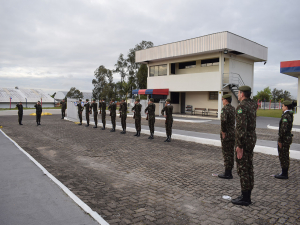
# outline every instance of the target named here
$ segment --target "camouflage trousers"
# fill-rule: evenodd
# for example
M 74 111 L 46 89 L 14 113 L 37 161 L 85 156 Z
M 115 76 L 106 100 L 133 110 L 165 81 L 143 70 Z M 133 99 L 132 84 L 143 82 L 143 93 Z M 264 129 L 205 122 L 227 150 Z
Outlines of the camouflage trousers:
M 169 119 L 165 121 L 165 125 L 166 131 L 167 136 L 171 136 L 172 134 L 172 127 L 173 119 Z
M 111 120 L 112 126 L 115 130 L 116 124 L 116 116 L 111 116 Z
M 106 112 L 102 112 L 102 114 L 101 114 L 103 126 L 107 125 L 106 124 Z
M 94 119 L 95 125 L 96 127 L 98 123 L 98 112 L 97 111 L 93 111 L 94 115 Z
M 150 133 L 153 133 L 154 135 L 154 127 L 155 121 L 155 117 L 151 118 L 153 117 L 149 117 L 148 119 L 148 123 L 150 131 Z
M 135 116 L 135 125 L 136 131 L 140 132 L 141 130 L 141 116 Z
M 82 123 L 82 112 L 78 112 L 78 116 L 79 116 L 80 123 Z
M 41 115 L 41 113 L 36 113 L 36 122 L 39 123 L 40 123 Z
M 65 110 L 62 110 L 61 112 L 62 114 L 62 118 L 66 117 L 65 116 Z
M 241 159 L 239 159 L 238 160 L 237 155 L 235 150 L 235 155 L 237 167 L 237 171 L 240 178 L 241 190 L 244 191 L 248 191 L 253 189 L 254 185 L 254 181 L 253 162 L 253 150 L 255 146 L 255 142 L 254 144 L 248 144 L 248 146 L 243 147 L 243 155 Z
M 224 160 L 224 164 L 225 170 L 232 170 L 234 166 L 234 153 L 235 141 L 225 141 L 221 140 L 222 146 L 222 151 Z
M 126 130 L 126 121 L 127 115 L 121 115 L 121 121 L 122 129 Z
M 289 158 L 289 154 L 290 144 L 282 143 L 282 148 L 279 148 L 279 145 L 278 148 L 279 158 L 281 166 L 281 168 L 288 169 L 289 169 L 289 163 L 290 165 Z
M 22 113 L 18 113 L 18 121 L 20 125 L 22 123 L 22 119 L 23 115 Z
M 86 114 L 86 118 L 87 124 L 88 126 L 90 121 L 89 118 L 89 114 L 90 113 Z

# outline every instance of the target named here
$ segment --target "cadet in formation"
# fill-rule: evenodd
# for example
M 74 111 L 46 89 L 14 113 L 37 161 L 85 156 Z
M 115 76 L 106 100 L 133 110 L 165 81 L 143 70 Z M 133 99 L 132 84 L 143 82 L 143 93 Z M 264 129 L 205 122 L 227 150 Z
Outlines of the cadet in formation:
M 251 202 L 251 192 L 254 186 L 253 159 L 253 152 L 256 142 L 257 138 L 256 133 L 256 119 L 257 103 L 250 99 L 251 93 L 251 88 L 248 86 L 240 86 L 238 94 L 238 99 L 240 102 L 236 109 L 236 131 L 235 135 L 236 155 L 237 172 L 240 177 L 241 191 L 242 192 L 241 196 L 237 198 L 232 200 L 233 204 L 248 206 Z
M 167 138 L 164 142 L 171 142 L 172 129 L 173 119 L 172 115 L 173 111 L 173 106 L 171 104 L 171 100 L 169 99 L 167 99 L 165 105 L 165 107 L 161 110 L 161 114 L 166 118 L 165 125 L 166 130 Z M 165 111 L 165 116 L 164 114 Z
M 94 118 L 95 126 L 92 128 L 97 128 L 98 119 L 97 121 L 98 117 L 97 102 L 96 104 L 95 99 L 93 99 L 92 103 L 90 107 L 91 107 L 91 110 L 93 110 Z
M 111 99 L 111 103 L 108 108 L 110 112 L 112 126 L 112 130 L 111 128 L 110 132 L 115 132 L 116 124 L 116 108 L 115 99 Z
M 121 102 L 119 110 L 120 114 L 121 121 L 123 132 L 122 130 L 121 134 L 125 134 L 126 132 L 126 127 L 127 111 L 127 102 L 126 104 L 125 99 L 122 99 L 122 102 Z
M 64 119 L 65 115 L 66 105 L 65 99 L 63 99 L 61 103 L 60 101 L 61 107 L 62 118 L 60 119 Z
M 222 146 L 222 151 L 224 159 L 225 174 L 219 174 L 218 177 L 220 178 L 227 179 L 231 179 L 233 178 L 232 174 L 232 170 L 234 166 L 234 156 L 235 134 L 235 108 L 231 105 L 232 97 L 230 94 L 227 94 L 222 96 L 222 102 L 224 107 L 222 108 L 221 115 L 221 131 L 220 135 Z
M 290 161 L 289 158 L 289 152 L 290 146 L 292 142 L 292 138 L 293 134 L 291 134 L 291 132 L 293 124 L 293 113 L 292 109 L 296 106 L 290 101 L 286 101 L 288 100 L 282 102 L 282 109 L 283 113 L 280 120 L 279 125 L 278 150 L 279 158 L 282 170 L 282 173 L 275 175 L 275 178 L 280 179 L 288 179 L 288 173 Z
M 37 126 L 42 124 L 40 124 L 40 123 L 42 111 L 42 107 L 40 103 L 40 101 L 38 101 L 37 104 L 34 105 L 34 106 L 36 109 L 36 118 Z
M 149 135 L 148 139 L 154 139 L 154 132 L 155 116 L 155 108 L 154 99 L 152 98 L 150 98 L 148 104 L 148 105 L 145 110 L 146 115 L 147 113 L 147 118 L 150 131 L 150 137 Z
M 80 98 L 78 103 L 77 101 L 78 113 L 78 114 L 80 122 L 78 125 L 82 125 L 82 112 L 84 108 L 83 107 L 81 103 L 82 100 Z
M 134 136 L 140 137 L 138 136 L 140 136 L 141 128 L 141 113 L 142 105 L 140 103 L 140 99 L 137 98 L 135 101 L 135 104 L 133 108 L 132 109 L 133 113 L 134 111 L 135 126 L 136 130 L 136 134 Z
M 22 123 L 23 111 L 23 107 L 22 102 L 19 102 L 16 106 L 18 109 L 18 119 L 19 125 L 24 125 Z
M 88 127 L 89 125 L 89 117 L 90 111 L 91 107 L 90 109 L 89 99 L 86 99 L 86 104 L 84 104 L 86 116 L 87 125 L 85 126 Z
M 106 120 L 106 103 L 104 98 L 102 98 L 102 102 L 100 99 L 99 103 L 100 115 L 101 113 L 103 128 L 102 126 L 102 130 L 105 130 Z

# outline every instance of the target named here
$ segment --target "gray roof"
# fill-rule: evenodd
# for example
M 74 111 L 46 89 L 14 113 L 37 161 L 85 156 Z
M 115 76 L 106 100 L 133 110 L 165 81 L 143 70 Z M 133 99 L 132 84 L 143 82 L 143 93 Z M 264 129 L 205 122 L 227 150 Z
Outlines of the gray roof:
M 10 102 L 10 98 L 12 98 L 11 101 L 14 102 L 26 102 L 26 98 L 27 100 L 27 102 L 34 102 L 41 101 L 41 97 L 42 99 L 42 101 L 46 103 L 46 102 L 53 103 L 53 98 L 48 94 L 47 93 L 40 89 L 29 89 L 17 88 L 19 89 L 11 88 L 0 88 L 0 102 Z
M 57 92 L 57 93 L 55 97 L 55 99 L 59 100 L 64 99 L 64 98 L 68 92 L 69 91 L 61 91 Z M 83 98 L 81 99 L 85 99 L 83 100 L 87 99 L 91 100 L 92 96 L 92 92 L 82 92 L 83 94 Z

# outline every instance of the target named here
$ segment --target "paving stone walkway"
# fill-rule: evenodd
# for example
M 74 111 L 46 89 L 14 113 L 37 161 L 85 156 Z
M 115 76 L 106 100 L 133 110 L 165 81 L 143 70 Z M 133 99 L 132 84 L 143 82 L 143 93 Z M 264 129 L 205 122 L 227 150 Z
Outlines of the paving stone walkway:
M 223 194 L 236 198 L 240 193 L 239 179 L 234 168 L 234 180 L 223 180 L 212 176 L 212 173 L 218 173 L 223 171 L 223 161 L 220 147 L 211 146 L 176 140 L 165 144 L 162 137 L 157 137 L 153 140 L 148 140 L 148 135 L 142 135 L 138 138 L 129 132 L 122 136 L 119 131 L 113 133 L 90 127 L 79 126 L 71 122 L 60 119 L 59 115 L 42 117 L 41 126 L 36 126 L 35 117 L 29 116 L 24 116 L 24 126 L 18 126 L 15 116 L 1 116 L 1 124 L 4 132 L 14 140 L 58 179 L 94 210 L 97 211 L 109 224 L 300 224 L 300 160 L 291 160 L 290 179 L 286 180 L 278 180 L 270 176 L 278 172 L 280 167 L 278 157 L 258 153 L 254 154 L 255 185 L 252 196 L 253 205 L 246 207 L 233 205 L 230 201 L 222 198 Z

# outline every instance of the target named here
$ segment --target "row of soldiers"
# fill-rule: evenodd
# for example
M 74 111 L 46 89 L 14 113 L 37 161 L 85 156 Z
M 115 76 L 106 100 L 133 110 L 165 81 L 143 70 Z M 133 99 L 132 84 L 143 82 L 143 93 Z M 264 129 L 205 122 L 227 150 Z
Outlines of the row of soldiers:
M 88 99 L 86 99 L 86 103 L 82 106 L 80 98 L 77 104 L 78 110 L 78 114 L 80 122 L 78 125 L 82 125 L 82 113 L 85 107 L 87 125 L 85 126 L 88 127 L 90 122 L 89 117 L 93 110 L 95 126 L 92 128 L 97 128 L 98 120 L 98 113 L 97 104 L 93 98 L 91 105 Z M 172 129 L 173 119 L 173 107 L 171 104 L 171 100 L 167 99 L 164 107 L 161 111 L 161 113 L 166 119 L 165 124 L 167 137 L 165 142 L 171 142 Z M 147 118 L 150 131 L 150 135 L 148 139 L 154 139 L 155 110 L 154 98 L 150 98 L 148 104 L 148 105 L 145 109 L 145 113 L 147 114 Z M 135 136 L 139 137 L 141 130 L 141 114 L 142 106 L 140 103 L 140 99 L 136 98 L 134 106 L 131 110 L 134 112 L 133 118 L 135 119 L 135 124 L 136 132 Z M 119 112 L 121 120 L 122 130 L 121 134 L 126 134 L 126 128 L 127 110 L 128 112 L 127 104 L 123 98 L 120 103 Z M 112 128 L 109 132 L 115 132 L 116 124 L 116 108 L 115 99 L 111 99 L 108 109 L 110 113 Z M 103 125 L 102 130 L 105 130 L 106 122 L 106 103 L 104 98 L 99 101 L 99 112 L 102 116 L 102 123 Z
M 217 175 L 219 178 L 228 179 L 233 179 L 232 172 L 234 164 L 234 154 L 235 157 L 238 175 L 240 176 L 241 192 L 241 196 L 232 200 L 233 204 L 248 206 L 251 202 L 251 195 L 254 185 L 253 160 L 253 151 L 257 140 L 256 131 L 256 112 L 258 107 L 256 102 L 250 99 L 251 93 L 251 88 L 248 86 L 240 86 L 238 94 L 238 99 L 240 102 L 236 109 L 231 105 L 232 97 L 228 94 L 222 96 L 223 107 L 221 113 L 221 130 L 220 135 L 222 146 L 222 151 L 224 159 L 225 173 Z M 280 162 L 282 169 L 282 173 L 273 176 L 278 179 L 288 179 L 289 159 L 289 149 L 292 142 L 292 136 L 291 132 L 293 124 L 293 110 L 294 104 L 289 101 L 282 101 L 282 109 L 283 113 L 279 125 L 278 150 Z

